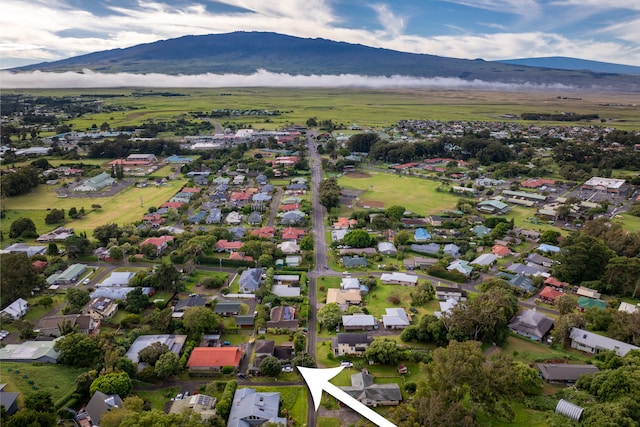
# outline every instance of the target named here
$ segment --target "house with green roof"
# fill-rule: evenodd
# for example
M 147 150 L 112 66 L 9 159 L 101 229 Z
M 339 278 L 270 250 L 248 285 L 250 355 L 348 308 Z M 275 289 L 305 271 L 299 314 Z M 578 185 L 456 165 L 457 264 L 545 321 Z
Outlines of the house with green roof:
M 589 298 L 590 297 L 580 296 L 577 303 L 581 311 L 585 311 L 586 309 L 593 308 L 604 309 L 607 307 L 607 303 L 604 300 Z
M 31 363 L 35 362 L 56 364 L 60 352 L 54 351 L 54 345 L 61 337 L 51 341 L 26 341 L 20 344 L 8 344 L 4 347 L 0 349 L 0 361 Z
M 68 284 L 77 281 L 80 276 L 88 269 L 87 265 L 81 264 L 74 264 L 65 269 L 62 273 L 53 274 L 46 279 L 47 283 L 50 285 L 55 285 Z
M 116 183 L 116 179 L 111 177 L 108 173 L 102 171 L 102 173 L 94 177 L 88 179 L 73 189 L 74 192 L 92 192 L 99 191 L 103 189 Z

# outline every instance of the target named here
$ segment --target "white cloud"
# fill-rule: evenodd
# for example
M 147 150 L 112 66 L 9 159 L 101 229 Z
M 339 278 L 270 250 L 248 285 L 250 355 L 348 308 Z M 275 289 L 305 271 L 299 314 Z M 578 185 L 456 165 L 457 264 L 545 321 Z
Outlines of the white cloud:
M 449 2 L 470 7 L 504 13 L 529 17 L 533 15 L 537 15 L 541 8 L 536 0 L 444 0 Z
M 374 4 L 370 6 L 377 14 L 379 24 L 384 28 L 384 32 L 392 38 L 396 38 L 402 34 L 406 25 L 405 18 L 396 15 L 387 4 Z
M 601 0 L 558 0 L 551 3 L 553 5 L 574 7 L 578 7 L 582 9 L 596 9 L 600 10 L 619 9 L 637 10 L 640 11 L 640 3 L 636 0 L 609 0 L 605 1 Z
M 331 88 L 431 88 L 533 91 L 540 90 L 574 90 L 572 86 L 560 84 L 543 85 L 526 83 L 522 84 L 491 82 L 477 80 L 469 81 L 456 78 L 424 78 L 408 76 L 364 76 L 351 74 L 331 75 L 292 75 L 280 73 L 273 73 L 262 70 L 250 75 L 226 74 L 222 75 L 210 74 L 177 76 L 158 74 L 132 74 L 128 73 L 106 74 L 85 70 L 81 73 L 70 72 L 60 73 L 53 73 L 37 71 L 26 73 L 12 73 L 0 70 L 0 78 L 5 88 L 25 89 L 56 88 L 105 88 L 128 87 L 165 87 L 202 88 L 235 87 L 270 87 Z

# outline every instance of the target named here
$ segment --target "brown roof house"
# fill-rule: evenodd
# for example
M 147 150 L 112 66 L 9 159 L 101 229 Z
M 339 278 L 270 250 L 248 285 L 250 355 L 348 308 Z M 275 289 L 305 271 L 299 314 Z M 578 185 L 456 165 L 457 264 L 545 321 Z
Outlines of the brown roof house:
M 298 321 L 295 317 L 295 308 L 291 306 L 278 306 L 271 309 L 270 315 L 270 319 L 267 323 L 267 328 L 278 328 L 295 330 L 298 326 Z
M 88 315 L 73 314 L 71 315 L 47 316 L 42 318 L 38 323 L 35 329 L 38 333 L 39 336 L 59 337 L 61 335 L 61 331 L 65 326 L 65 324 L 75 329 L 80 333 L 89 334 L 93 331 L 95 326 L 93 318 Z
M 572 384 L 576 382 L 581 375 L 590 374 L 599 372 L 599 368 L 594 365 L 588 364 L 564 364 L 542 363 L 538 365 L 540 376 L 548 383 L 553 383 Z
M 398 405 L 402 399 L 402 394 L 400 388 L 397 383 L 379 384 L 374 384 L 373 377 L 366 371 L 351 376 L 351 386 L 343 387 L 338 387 L 354 398 L 366 405 L 375 407 L 380 406 L 385 406 Z

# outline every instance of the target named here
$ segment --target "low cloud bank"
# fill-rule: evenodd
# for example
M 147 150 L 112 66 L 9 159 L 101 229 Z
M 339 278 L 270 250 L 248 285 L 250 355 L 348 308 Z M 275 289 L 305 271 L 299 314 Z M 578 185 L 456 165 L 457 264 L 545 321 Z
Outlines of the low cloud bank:
M 562 84 L 506 83 L 441 77 L 429 78 L 397 75 L 391 76 L 365 76 L 353 74 L 327 75 L 293 75 L 260 70 L 250 75 L 230 74 L 172 75 L 151 73 L 147 74 L 121 73 L 112 74 L 100 73 L 88 70 L 81 72 L 67 72 L 59 73 L 38 71 L 18 73 L 0 71 L 0 87 L 16 89 L 63 88 L 109 88 L 130 87 L 169 88 L 203 88 L 248 87 L 351 88 L 378 88 L 382 89 L 405 88 L 466 89 L 503 90 L 570 90 L 576 87 Z

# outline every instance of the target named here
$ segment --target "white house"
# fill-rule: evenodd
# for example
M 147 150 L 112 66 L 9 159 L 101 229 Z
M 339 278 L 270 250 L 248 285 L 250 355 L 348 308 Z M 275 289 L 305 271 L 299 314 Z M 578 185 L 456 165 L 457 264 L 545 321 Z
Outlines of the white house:
M 0 315 L 10 317 L 15 320 L 22 318 L 27 312 L 28 308 L 28 302 L 21 298 L 19 298 L 4 309 L 0 311 Z

